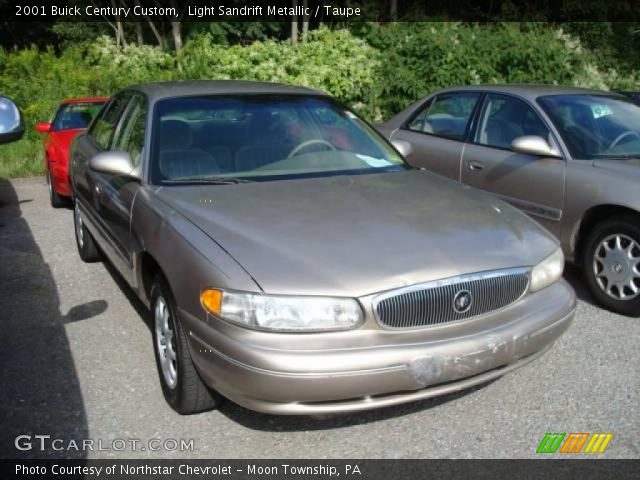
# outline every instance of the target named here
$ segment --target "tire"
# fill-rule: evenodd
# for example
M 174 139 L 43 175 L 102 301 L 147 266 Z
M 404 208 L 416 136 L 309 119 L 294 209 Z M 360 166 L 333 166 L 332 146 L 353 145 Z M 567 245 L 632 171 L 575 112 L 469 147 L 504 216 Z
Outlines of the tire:
M 176 314 L 177 310 L 173 296 L 164 277 L 159 275 L 155 278 L 151 291 L 151 303 L 153 322 L 153 342 L 157 368 L 163 393 L 166 401 L 177 413 L 184 415 L 198 413 L 216 408 L 223 399 L 220 395 L 209 390 L 200 377 L 196 370 L 190 355 L 186 335 L 179 319 Z
M 74 198 L 74 229 L 77 248 L 80 257 L 84 262 L 91 263 L 100 261 L 102 257 L 100 252 L 93 237 L 84 224 L 81 218 L 79 208 L 78 201 Z
M 624 215 L 604 221 L 594 227 L 586 238 L 583 251 L 582 266 L 587 285 L 595 298 L 600 304 L 613 311 L 624 315 L 636 317 L 640 316 L 640 216 L 634 215 Z
M 50 203 L 53 208 L 60 208 L 64 207 L 68 205 L 67 199 L 57 193 L 53 185 L 53 181 L 51 172 L 48 168 L 47 175 L 47 184 L 48 186 Z

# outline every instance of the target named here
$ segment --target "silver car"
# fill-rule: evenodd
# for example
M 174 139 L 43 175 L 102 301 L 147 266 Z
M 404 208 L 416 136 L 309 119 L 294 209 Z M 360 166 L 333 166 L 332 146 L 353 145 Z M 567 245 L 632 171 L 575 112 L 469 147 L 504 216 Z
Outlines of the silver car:
M 248 82 L 221 81 L 138 85 L 117 93 L 70 149 L 76 238 L 80 257 L 90 262 L 106 256 L 154 314 L 153 342 L 163 394 L 174 410 L 186 414 L 213 408 L 223 396 L 253 410 L 280 414 L 314 414 L 363 410 L 423 399 L 484 383 L 537 358 L 568 328 L 575 311 L 575 293 L 562 278 L 563 254 L 554 236 L 506 203 L 436 175 L 409 167 L 397 151 L 354 113 L 325 94 L 307 88 Z
M 536 219 L 558 238 L 568 259 L 582 266 L 585 279 L 595 298 L 603 305 L 614 311 L 633 316 L 640 315 L 640 113 L 640 106 L 627 97 L 610 92 L 544 85 L 492 85 L 454 88 L 439 91 L 419 101 L 378 127 L 388 139 L 409 142 L 414 151 L 407 159 L 412 165 L 430 170 L 467 185 L 493 193 Z

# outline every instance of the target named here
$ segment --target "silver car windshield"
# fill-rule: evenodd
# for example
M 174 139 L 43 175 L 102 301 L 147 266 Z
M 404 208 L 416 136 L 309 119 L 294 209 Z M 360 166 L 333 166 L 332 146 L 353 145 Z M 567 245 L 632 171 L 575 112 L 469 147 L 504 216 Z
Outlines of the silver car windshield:
M 555 95 L 541 97 L 537 100 L 557 128 L 573 158 L 580 159 L 591 159 L 612 157 L 633 158 L 640 157 L 640 107 L 631 100 L 614 96 L 579 94 L 575 95 Z
M 345 173 L 365 173 L 408 168 L 403 160 L 390 145 L 352 112 L 327 98 L 297 95 L 244 95 L 176 98 L 159 101 L 154 110 L 154 130 L 151 171 L 154 183 L 184 183 L 231 178 L 258 181 L 295 177 L 318 176 Z

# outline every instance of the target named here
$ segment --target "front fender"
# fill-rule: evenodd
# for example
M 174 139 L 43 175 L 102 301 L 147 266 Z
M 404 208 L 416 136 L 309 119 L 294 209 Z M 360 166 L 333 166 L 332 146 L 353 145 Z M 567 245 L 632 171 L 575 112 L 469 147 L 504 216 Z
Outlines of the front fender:
M 132 211 L 131 223 L 136 253 L 134 255 L 138 293 L 145 301 L 144 283 L 142 266 L 144 254 L 149 254 L 157 262 L 171 289 L 179 309 L 199 318 L 206 318 L 200 303 L 200 292 L 206 287 L 214 287 L 250 291 L 261 291 L 259 286 L 247 272 L 223 249 L 217 243 L 194 224 L 158 198 L 151 187 L 142 187 L 137 195 Z

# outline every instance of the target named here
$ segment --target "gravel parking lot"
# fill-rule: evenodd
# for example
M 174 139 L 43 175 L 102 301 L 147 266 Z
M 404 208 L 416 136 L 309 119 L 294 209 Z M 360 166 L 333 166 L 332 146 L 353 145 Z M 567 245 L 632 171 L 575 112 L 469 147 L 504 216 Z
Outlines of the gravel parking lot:
M 73 233 L 72 211 L 65 209 L 53 210 L 49 205 L 44 178 L 0 182 L 0 315 L 2 330 L 0 353 L 0 456 L 5 458 L 55 456 L 102 458 L 169 458 L 173 457 L 240 458 L 534 458 L 536 447 L 546 432 L 613 432 L 613 438 L 603 458 L 640 458 L 640 320 L 618 316 L 593 305 L 577 272 L 570 268 L 566 275 L 581 297 L 576 318 L 568 333 L 541 359 L 481 388 L 433 400 L 359 414 L 322 418 L 270 416 L 254 413 L 227 402 L 220 410 L 186 417 L 179 416 L 165 404 L 157 377 L 147 313 L 110 266 L 103 263 L 85 264 L 78 258 Z M 64 440 L 55 445 L 64 449 L 40 451 L 40 443 L 33 441 L 33 449 L 21 451 L 14 446 L 15 436 L 41 434 Z M 94 439 L 94 451 L 68 450 L 69 440 Z M 155 439 L 162 450 L 151 452 L 149 441 Z M 180 440 L 185 440 L 186 451 L 179 451 Z M 126 441 L 126 448 L 119 452 L 121 444 L 117 439 Z

